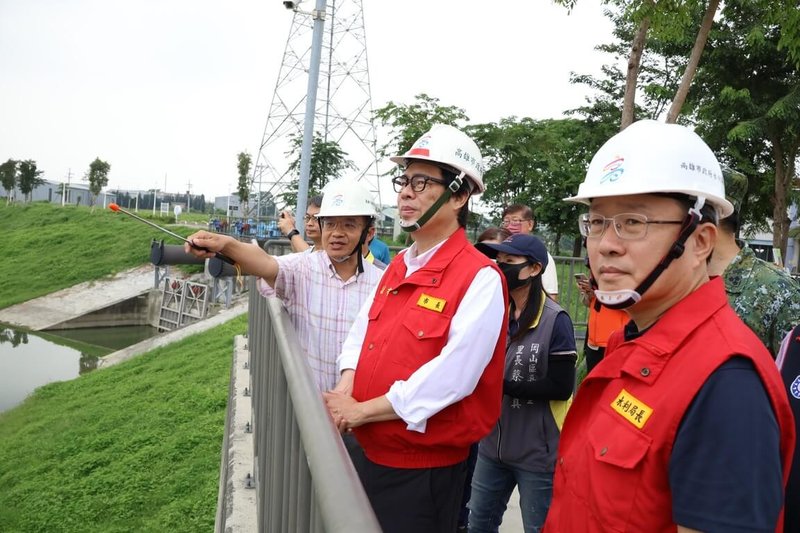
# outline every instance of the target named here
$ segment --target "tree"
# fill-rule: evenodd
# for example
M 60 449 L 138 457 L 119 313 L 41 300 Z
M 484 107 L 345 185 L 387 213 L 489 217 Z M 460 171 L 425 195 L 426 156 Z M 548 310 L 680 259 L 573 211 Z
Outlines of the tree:
M 244 217 L 249 211 L 248 206 L 249 198 L 249 194 L 252 187 L 252 179 L 250 176 L 250 171 L 252 163 L 252 159 L 249 153 L 245 152 L 240 152 L 237 156 L 238 181 L 237 182 L 237 192 L 241 202 L 243 210 L 239 213 Z
M 663 0 L 656 3 L 655 0 L 604 0 L 603 4 L 611 4 L 617 9 L 606 11 L 615 23 L 615 36 L 627 34 L 626 42 L 630 42 L 629 50 L 620 129 L 624 129 L 635 120 L 636 112 L 635 96 L 644 59 L 647 55 L 646 43 L 653 38 L 665 43 L 684 44 L 691 33 L 695 35 L 693 48 L 683 54 L 683 76 L 680 84 L 675 91 L 667 118 L 667 122 L 675 122 L 679 115 L 701 57 L 720 0 L 689 0 L 685 1 Z M 555 0 L 570 9 L 576 4 L 577 0 Z M 704 13 L 699 29 L 695 29 L 700 12 Z
M 537 121 L 529 118 L 517 119 L 513 117 L 504 119 L 497 123 L 485 124 L 468 127 L 469 132 L 480 146 L 487 169 L 483 176 L 486 190 L 482 197 L 498 213 L 505 206 L 512 203 L 521 203 L 533 207 L 538 224 L 554 236 L 553 243 L 555 253 L 559 254 L 559 244 L 562 236 L 573 237 L 573 253 L 580 254 L 580 240 L 575 222 L 580 208 L 573 204 L 564 204 L 563 198 L 573 195 L 582 179 L 591 156 L 607 138 L 609 133 L 617 130 L 619 122 L 598 125 L 591 120 L 565 119 L 552 119 Z
M 545 155 L 541 149 L 541 130 L 540 123 L 530 118 L 521 118 L 512 117 L 502 119 L 497 123 L 482 124 L 467 127 L 468 133 L 477 143 L 481 151 L 486 169 L 483 178 L 486 189 L 482 196 L 482 201 L 492 207 L 495 212 L 499 212 L 505 206 L 512 203 L 522 203 L 533 206 L 538 198 L 538 189 L 537 184 L 540 172 L 546 165 Z
M 334 140 L 325 140 L 320 132 L 315 132 L 312 142 L 310 171 L 308 187 L 308 196 L 314 196 L 320 194 L 326 184 L 331 180 L 341 177 L 344 171 L 355 168 L 354 164 L 347 158 L 347 154 Z M 298 177 L 292 180 L 282 198 L 286 205 L 297 205 L 297 195 L 299 188 L 299 174 L 303 139 L 300 133 L 290 136 L 290 149 L 285 155 L 293 158 L 288 168 L 289 172 Z
M 654 0 L 646 0 L 645 5 L 648 12 L 644 12 L 639 23 L 637 31 L 631 43 L 630 52 L 627 64 L 627 70 L 620 129 L 624 129 L 634 121 L 636 87 L 639 74 L 642 56 L 645 46 L 651 22 L 651 18 L 649 10 L 653 9 Z
M 108 175 L 110 168 L 110 164 L 97 158 L 91 163 L 88 171 L 84 176 L 84 180 L 89 181 L 89 188 L 91 195 L 91 204 L 93 210 L 95 201 L 104 187 L 107 186 L 109 180 Z
M 789 228 L 788 206 L 798 198 L 792 184 L 797 175 L 797 164 L 800 151 L 800 64 L 791 53 L 787 29 L 773 23 L 779 13 L 785 13 L 785 6 L 779 2 L 767 5 L 743 0 L 727 0 L 717 29 L 710 34 L 710 56 L 698 72 L 695 90 L 690 92 L 688 100 L 694 106 L 699 131 L 724 162 L 748 176 L 750 193 L 742 207 L 740 218 L 763 230 L 766 218 L 772 218 L 773 246 L 785 255 Z M 800 27 L 795 27 L 795 40 L 800 42 Z
M 7 201 L 7 206 L 11 201 L 13 196 L 14 188 L 17 183 L 17 168 L 18 162 L 12 159 L 9 159 L 0 166 L 0 185 L 8 192 Z
M 28 201 L 32 192 L 36 187 L 44 183 L 43 179 L 39 177 L 44 171 L 37 170 L 36 162 L 32 160 L 19 161 L 18 172 L 18 187 L 20 191 Z
M 602 77 L 572 73 L 570 82 L 586 85 L 595 90 L 595 94 L 587 99 L 588 105 L 567 111 L 567 115 L 590 117 L 595 121 L 605 123 L 615 116 L 618 129 L 624 129 L 635 117 L 657 119 L 665 112 L 679 84 L 676 75 L 684 66 L 688 45 L 682 40 L 665 41 L 651 36 L 649 48 L 641 50 L 641 56 L 636 59 L 637 78 L 632 80 L 640 90 L 638 102 L 631 99 L 636 89 L 631 87 L 631 73 L 630 42 L 638 31 L 636 25 L 624 15 L 608 11 L 607 14 L 614 24 L 614 41 L 599 45 L 595 48 L 610 55 L 613 62 L 601 67 Z M 618 66 L 627 56 L 628 74 L 623 73 Z
M 464 109 L 453 106 L 443 106 L 439 104 L 439 99 L 422 93 L 415 96 L 415 102 L 409 105 L 397 104 L 391 101 L 385 106 L 375 111 L 374 115 L 381 125 L 390 127 L 392 131 L 389 141 L 379 149 L 380 158 L 406 152 L 416 140 L 429 130 L 433 124 L 446 124 L 458 127 L 460 122 L 469 122 Z
M 675 94 L 673 101 L 666 118 L 666 123 L 675 123 L 684 103 L 698 66 L 716 13 L 721 0 L 710 0 L 707 7 L 699 30 L 679 87 Z

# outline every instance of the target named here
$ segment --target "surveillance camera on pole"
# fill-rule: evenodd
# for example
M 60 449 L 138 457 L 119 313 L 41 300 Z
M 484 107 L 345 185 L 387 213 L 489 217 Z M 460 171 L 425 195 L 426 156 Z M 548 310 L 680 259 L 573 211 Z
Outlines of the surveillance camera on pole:
M 285 8 L 294 12 L 312 17 L 311 19 L 323 21 L 325 20 L 325 2 L 317 2 L 316 9 L 309 11 L 304 11 L 298 8 L 303 0 L 292 1 L 288 0 L 282 2 Z

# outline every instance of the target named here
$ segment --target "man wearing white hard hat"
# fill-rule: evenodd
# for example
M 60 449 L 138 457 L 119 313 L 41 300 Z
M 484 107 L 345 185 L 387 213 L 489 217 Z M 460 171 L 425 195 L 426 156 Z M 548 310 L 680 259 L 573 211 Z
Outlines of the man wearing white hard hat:
M 437 125 L 416 141 L 407 153 L 392 158 L 403 172 L 392 180 L 398 195 L 398 211 L 402 227 L 413 235 L 414 243 L 391 262 L 374 295 L 358 316 L 338 359 L 342 377 L 336 391 L 325 395 L 331 415 L 342 430 L 353 429 L 368 459 L 356 467 L 384 532 L 448 532 L 456 529 L 470 446 L 489 433 L 500 413 L 508 297 L 497 266 L 472 246 L 465 235 L 469 195 L 483 192 L 481 155 L 474 141 L 452 126 Z
M 221 252 L 235 260 L 243 272 L 257 276 L 274 289 L 274 294 L 284 302 L 320 391 L 332 390 L 338 380 L 336 358 L 353 321 L 359 310 L 380 279 L 382 272 L 372 264 L 362 259 L 361 246 L 374 231 L 375 207 L 370 192 L 359 183 L 347 180 L 335 180 L 325 188 L 320 210 L 316 215 L 322 236 L 322 245 L 325 253 L 299 253 L 280 256 L 269 255 L 263 249 L 228 236 L 202 231 L 191 235 L 188 239 L 208 252 L 186 245 L 186 251 L 200 257 L 212 257 L 214 252 Z
M 594 156 L 576 196 L 566 200 L 588 204 L 588 213 L 580 218 L 580 231 L 586 238 L 591 272 L 597 283 L 596 298 L 606 306 L 625 309 L 632 320 L 610 338 L 606 354 L 581 385 L 565 421 L 557 454 L 554 494 L 545 527 L 547 533 L 585 531 L 775 531 L 782 519 L 783 491 L 795 439 L 790 409 L 776 367 L 765 347 L 728 305 L 723 280 L 708 277 L 706 263 L 715 245 L 717 218 L 727 216 L 733 208 L 725 197 L 721 168 L 711 150 L 693 131 L 679 125 L 640 120 L 610 139 Z

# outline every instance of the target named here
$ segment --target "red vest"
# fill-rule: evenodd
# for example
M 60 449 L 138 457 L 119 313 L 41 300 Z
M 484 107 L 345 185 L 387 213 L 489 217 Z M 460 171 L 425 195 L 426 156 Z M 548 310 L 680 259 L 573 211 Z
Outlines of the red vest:
M 561 435 L 554 484 L 554 493 L 545 528 L 546 533 L 620 531 L 672 532 L 678 527 L 672 522 L 672 503 L 668 477 L 669 460 L 676 433 L 687 408 L 710 374 L 733 355 L 746 357 L 752 361 L 771 401 L 780 430 L 785 483 L 794 445 L 794 430 L 790 408 L 774 363 L 765 347 L 729 306 L 721 278 L 715 278 L 672 307 L 642 337 L 623 343 L 623 331 L 617 331 L 610 339 L 605 358 L 582 383 L 566 419 Z
M 490 266 L 500 273 L 495 264 L 473 247 L 467 240 L 463 229 L 459 229 L 442 245 L 425 266 L 406 278 L 406 266 L 401 253 L 396 257 L 384 273 L 369 312 L 369 322 L 355 374 L 353 397 L 360 402 L 384 395 L 395 381 L 408 379 L 417 369 L 438 355 L 446 344 L 451 321 L 479 269 Z M 400 468 L 426 468 L 453 465 L 467 458 L 470 445 L 487 435 L 499 417 L 501 405 L 504 356 L 506 344 L 506 331 L 501 327 L 492 357 L 472 394 L 444 409 L 429 419 L 424 433 L 408 430 L 404 421 L 398 420 L 370 423 L 355 429 L 356 437 L 370 460 L 381 465 Z M 508 297 L 504 287 L 504 298 L 507 310 Z M 462 353 L 462 357 L 470 357 L 471 353 Z M 502 323 L 507 324 L 507 315 Z

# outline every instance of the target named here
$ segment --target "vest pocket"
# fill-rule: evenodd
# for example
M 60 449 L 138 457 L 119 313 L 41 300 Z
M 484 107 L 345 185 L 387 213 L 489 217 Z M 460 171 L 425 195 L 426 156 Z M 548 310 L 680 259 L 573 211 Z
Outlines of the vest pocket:
M 647 452 L 652 441 L 651 437 L 643 433 L 620 416 L 620 420 L 613 420 L 613 415 L 603 411 L 589 429 L 589 441 L 594 453 L 594 459 L 605 464 L 624 469 L 635 469 Z
M 450 323 L 450 317 L 431 311 L 419 308 L 405 309 L 402 319 L 403 328 L 413 340 L 405 341 L 401 344 L 407 349 L 392 351 L 392 360 L 398 364 L 415 370 L 435 357 L 439 355 L 446 342 L 446 338 Z
M 412 308 L 407 310 L 403 320 L 403 325 L 412 335 L 416 339 L 421 341 L 443 337 L 448 332 L 450 321 L 450 317 L 436 312 L 418 308 Z
M 609 531 L 629 531 L 629 519 L 642 504 L 639 499 L 644 497 L 642 493 L 647 487 L 642 486 L 645 464 L 645 458 L 652 443 L 652 438 L 639 430 L 619 415 L 603 408 L 588 430 L 589 454 L 588 463 L 589 476 L 594 482 L 593 497 L 596 501 L 598 509 L 602 509 L 603 521 Z

